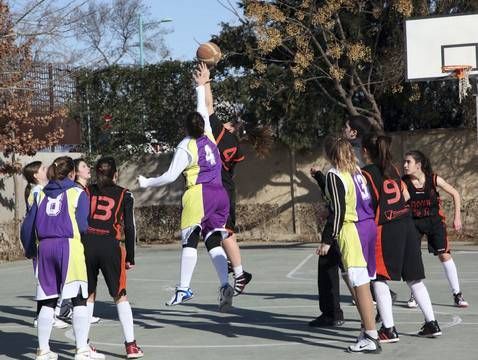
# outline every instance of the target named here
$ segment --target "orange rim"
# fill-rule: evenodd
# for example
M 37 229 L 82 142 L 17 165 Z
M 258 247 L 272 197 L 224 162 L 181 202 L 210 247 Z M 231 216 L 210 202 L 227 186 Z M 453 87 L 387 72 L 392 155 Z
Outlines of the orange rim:
M 468 65 L 447 65 L 449 66 L 444 66 L 442 67 L 442 71 L 443 73 L 448 72 L 453 72 L 454 77 L 461 79 L 465 78 L 466 73 L 471 71 L 473 67 L 474 66 Z

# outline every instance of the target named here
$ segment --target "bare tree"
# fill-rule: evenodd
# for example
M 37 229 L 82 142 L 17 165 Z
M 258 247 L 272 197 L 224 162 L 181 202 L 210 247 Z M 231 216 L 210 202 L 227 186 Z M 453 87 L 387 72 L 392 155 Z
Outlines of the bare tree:
M 14 24 L 8 7 L 3 0 L 0 0 L 0 131 L 0 149 L 6 159 L 0 166 L 0 172 L 2 176 L 8 175 L 13 177 L 15 194 L 14 211 L 15 224 L 19 223 L 22 212 L 19 208 L 21 189 L 20 171 L 21 167 L 17 160 L 18 155 L 33 155 L 39 150 L 57 144 L 63 136 L 63 129 L 48 130 L 49 125 L 58 119 L 66 117 L 64 109 L 52 109 L 46 113 L 33 106 L 37 94 L 31 78 L 32 64 L 31 50 L 30 49 L 33 38 L 23 43 L 17 38 L 14 29 Z M 47 130 L 43 136 L 39 136 L 37 131 L 42 128 Z M 14 231 L 18 231 L 17 225 Z
M 83 55 L 82 62 L 97 65 L 110 65 L 120 63 L 137 63 L 139 58 L 139 24 L 138 20 L 140 15 L 144 18 L 143 33 L 143 45 L 149 59 L 156 61 L 163 59 L 170 54 L 164 43 L 164 36 L 167 32 L 161 28 L 161 23 L 151 18 L 148 8 L 144 5 L 142 0 L 116 0 L 111 3 L 89 2 L 88 7 L 80 10 L 76 15 L 75 35 Z
M 144 21 L 143 30 L 143 46 L 148 59 L 152 62 L 161 60 L 168 56 L 169 52 L 164 42 L 164 35 L 169 32 L 161 26 L 161 22 L 151 16 L 149 9 L 142 0 L 115 0 L 106 2 L 99 0 L 70 0 L 61 4 L 54 0 L 31 0 L 21 6 L 12 1 L 13 9 L 12 14 L 17 35 L 26 38 L 35 36 L 35 41 L 32 45 L 32 53 L 34 61 L 51 62 L 59 62 L 75 65 L 102 66 L 123 63 L 137 63 L 139 58 L 139 15 L 143 17 Z

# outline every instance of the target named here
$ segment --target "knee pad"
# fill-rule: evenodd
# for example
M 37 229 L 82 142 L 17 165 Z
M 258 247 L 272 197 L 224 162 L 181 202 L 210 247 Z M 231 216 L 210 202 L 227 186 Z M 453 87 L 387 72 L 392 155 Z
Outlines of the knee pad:
M 183 248 L 188 247 L 197 249 L 200 236 L 200 230 L 201 230 L 198 226 L 190 235 L 187 240 L 187 242 L 184 246 L 183 244 Z
M 221 232 L 213 232 L 215 233 L 211 234 L 205 242 L 206 247 L 208 251 L 216 247 L 221 246 L 222 236 Z
M 49 307 L 55 309 L 58 301 L 58 298 L 55 298 L 51 299 L 47 299 L 38 301 L 39 308 L 44 307 L 44 306 Z
M 82 295 L 80 294 L 78 294 L 77 297 L 71 299 L 72 301 L 73 307 L 82 306 L 87 306 L 87 299 L 82 297 Z

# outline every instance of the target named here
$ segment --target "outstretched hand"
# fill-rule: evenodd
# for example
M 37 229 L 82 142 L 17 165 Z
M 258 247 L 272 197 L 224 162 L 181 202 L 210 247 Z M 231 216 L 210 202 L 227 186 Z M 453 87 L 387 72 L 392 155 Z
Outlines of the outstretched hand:
M 147 181 L 148 179 L 145 177 L 141 175 L 139 175 L 137 179 L 140 188 L 146 188 L 148 186 Z
M 205 63 L 200 63 L 194 73 L 193 76 L 197 86 L 205 85 L 210 79 L 210 72 Z

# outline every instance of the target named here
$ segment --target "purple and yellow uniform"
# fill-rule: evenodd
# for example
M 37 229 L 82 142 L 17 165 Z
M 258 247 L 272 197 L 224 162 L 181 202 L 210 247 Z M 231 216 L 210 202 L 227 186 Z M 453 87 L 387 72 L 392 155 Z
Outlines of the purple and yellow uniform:
M 220 154 L 215 141 L 209 121 L 207 110 L 200 106 L 202 104 L 201 97 L 203 90 L 198 90 L 198 111 L 203 117 L 205 121 L 205 134 L 197 139 L 187 137 L 178 145 L 178 149 L 181 149 L 187 152 L 190 158 L 189 165 L 184 169 L 183 173 L 186 183 L 186 190 L 182 198 L 182 205 L 181 226 L 183 237 L 183 241 L 187 241 L 187 239 L 191 233 L 197 226 L 201 226 L 201 233 L 205 241 L 214 231 L 219 231 L 223 233 L 223 237 L 226 237 L 227 233 L 225 226 L 229 213 L 229 201 L 228 196 L 222 184 L 222 178 L 221 171 L 222 164 Z
M 350 269 L 357 268 L 367 268 L 369 278 L 375 278 L 375 252 L 376 226 L 374 222 L 374 212 L 371 200 L 371 196 L 367 188 L 365 179 L 359 171 L 352 175 L 347 172 L 341 172 L 332 168 L 326 175 L 326 195 L 329 200 L 333 215 L 327 220 L 333 223 L 325 228 L 331 230 L 324 233 L 323 242 L 330 244 L 335 238 L 338 242 L 344 267 L 348 271 L 354 286 L 359 286 L 369 280 L 364 277 L 351 276 Z
M 88 199 L 84 191 L 77 187 L 75 183 L 68 179 L 58 181 L 50 181 L 36 198 L 22 225 L 22 241 L 26 247 L 37 239 L 39 243 L 36 269 L 37 287 L 36 300 L 41 300 L 57 298 L 61 296 L 64 299 L 75 298 L 80 292 L 84 299 L 88 297 L 86 266 L 83 247 L 80 233 L 86 232 L 88 225 L 88 212 L 89 206 Z
M 222 233 L 222 237 L 226 238 L 228 233 L 225 226 L 229 213 L 229 198 L 223 186 L 221 176 L 221 158 L 212 131 L 205 101 L 205 90 L 203 85 L 196 88 L 198 100 L 197 112 L 204 118 L 204 135 L 197 138 L 189 137 L 184 138 L 177 147 L 173 159 L 167 172 L 157 178 L 149 178 L 139 177 L 140 187 L 157 187 L 166 185 L 175 181 L 178 176 L 182 173 L 185 178 L 186 189 L 182 199 L 181 232 L 183 244 L 187 243 L 188 238 L 197 227 L 201 227 L 201 234 L 205 240 L 213 233 L 218 231 Z

